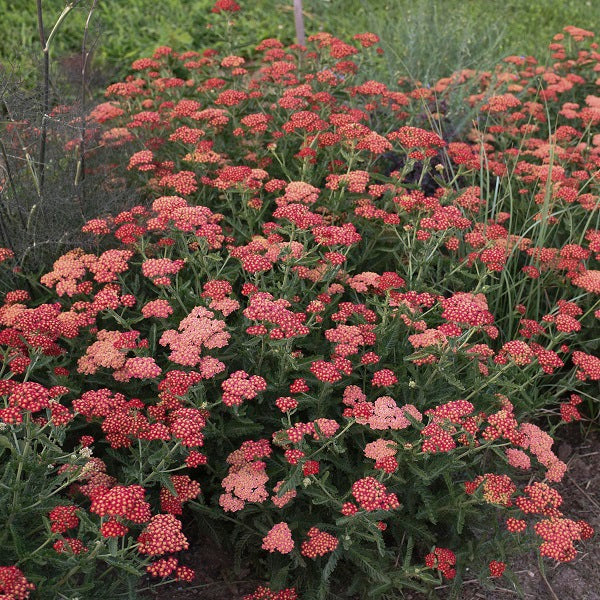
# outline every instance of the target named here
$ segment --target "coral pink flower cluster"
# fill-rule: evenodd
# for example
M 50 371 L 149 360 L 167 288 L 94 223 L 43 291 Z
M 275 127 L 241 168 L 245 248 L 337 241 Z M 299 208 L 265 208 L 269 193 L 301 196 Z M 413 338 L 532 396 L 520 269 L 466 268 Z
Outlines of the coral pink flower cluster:
M 258 445 L 252 444 L 235 451 L 228 456 L 227 462 L 230 466 L 228 475 L 223 479 L 221 484 L 225 491 L 219 498 L 219 503 L 223 510 L 230 512 L 236 512 L 242 510 L 247 502 L 262 503 L 266 501 L 269 495 L 265 485 L 268 481 L 269 477 L 266 472 L 266 462 L 257 459 L 269 456 L 272 450 L 267 442 Z
M 291 532 L 287 523 L 282 522 L 273 526 L 266 536 L 263 539 L 262 548 L 271 552 L 277 551 L 283 554 L 287 554 L 291 552 L 294 547 L 294 542 L 291 535 Z
M 195 366 L 203 364 L 201 354 L 204 348 L 209 349 L 222 348 L 228 344 L 231 335 L 226 331 L 226 322 L 216 319 L 214 313 L 201 306 L 197 306 L 181 321 L 177 330 L 168 330 L 163 333 L 160 339 L 160 345 L 169 346 L 171 350 L 169 357 L 172 362 L 187 366 Z

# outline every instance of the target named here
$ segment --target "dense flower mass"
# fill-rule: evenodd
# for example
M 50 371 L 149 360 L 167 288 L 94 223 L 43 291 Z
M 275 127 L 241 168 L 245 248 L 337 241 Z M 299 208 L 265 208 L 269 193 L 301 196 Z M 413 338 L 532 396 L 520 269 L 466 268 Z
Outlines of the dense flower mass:
M 100 516 L 117 516 L 122 517 L 137 523 L 144 523 L 150 520 L 151 515 L 150 506 L 144 499 L 145 489 L 141 486 L 137 485 L 127 486 L 116 486 L 110 489 L 99 488 L 93 494 L 92 504 L 90 510 Z
M 27 598 L 35 583 L 44 597 L 53 597 L 58 581 L 70 598 L 102 559 L 115 571 L 187 582 L 195 578 L 183 552 L 210 533 L 275 587 L 259 586 L 246 600 L 293 600 L 352 591 L 358 597 L 410 586 L 433 586 L 467 568 L 497 579 L 511 568 L 511 541 L 536 540 L 541 555 L 562 562 L 572 560 L 593 531 L 587 523 L 569 517 L 554 483 L 563 480 L 569 462 L 557 456 L 553 437 L 541 428 L 540 414 L 565 421 L 593 419 L 600 371 L 598 349 L 600 232 L 597 227 L 600 149 L 597 83 L 600 55 L 590 33 L 568 27 L 552 44 L 555 64 L 544 67 L 532 58 L 510 57 L 491 73 L 467 69 L 427 87 L 401 79 L 396 89 L 369 78 L 362 65 L 380 41 L 374 33 L 358 33 L 349 43 L 322 31 L 309 37 L 305 46 L 264 39 L 249 58 L 211 49 L 179 53 L 165 46 L 132 64 L 133 75 L 108 87 L 107 102 L 92 110 L 87 131 L 99 140 L 90 161 L 115 150 L 123 154 L 120 164 L 104 165 L 108 184 L 123 177 L 147 203 L 89 221 L 83 228 L 99 250 L 73 249 L 57 259 L 49 271 L 25 289 L 8 289 L 0 298 L 0 428 L 11 511 L 0 517 L 0 535 L 29 530 L 48 537 L 31 545 L 34 561 L 14 543 L 0 572 L 0 595 L 15 600 Z M 218 0 L 210 13 L 219 36 L 228 34 L 241 7 L 231 0 Z M 67 566 L 46 582 L 37 570 L 44 559 Z M 12 277 L 13 251 L 0 247 L 0 269 Z M 470 129 L 452 121 L 457 93 Z
M 384 510 L 391 510 L 400 507 L 396 494 L 388 493 L 385 486 L 373 477 L 366 477 L 355 482 L 352 486 L 352 494 L 359 505 L 367 511 Z
M 445 548 L 436 547 L 433 552 L 430 553 L 425 556 L 425 565 L 426 567 L 438 569 L 446 579 L 453 579 L 456 574 L 455 563 L 456 565 L 456 557 L 453 551 Z
M 227 345 L 230 336 L 225 330 L 225 322 L 214 318 L 214 313 L 201 306 L 194 308 L 179 324 L 178 330 L 166 330 L 160 338 L 160 344 L 171 348 L 170 360 L 181 365 L 194 366 L 201 362 L 200 355 L 203 349 L 221 348 Z

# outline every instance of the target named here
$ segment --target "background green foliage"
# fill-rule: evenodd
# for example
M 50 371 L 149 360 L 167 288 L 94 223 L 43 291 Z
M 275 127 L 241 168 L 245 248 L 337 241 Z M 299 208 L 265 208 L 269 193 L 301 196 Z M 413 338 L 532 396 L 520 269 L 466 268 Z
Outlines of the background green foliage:
M 590 0 L 504 0 L 431 0 L 416 2 L 408 0 L 304 0 L 306 32 L 329 31 L 340 38 L 369 29 L 381 35 L 389 58 L 372 77 L 390 81 L 401 73 L 429 82 L 462 67 L 484 67 L 509 54 L 532 54 L 541 59 L 545 56 L 548 40 L 567 24 L 592 29 L 600 25 L 600 3 Z M 215 34 L 206 27 L 213 0 L 127 0 L 99 0 L 96 13 L 94 32 L 99 35 L 96 46 L 96 64 L 104 73 L 106 79 L 113 80 L 123 75 L 132 60 L 149 54 L 157 45 L 169 45 L 178 50 L 199 49 L 220 43 Z M 35 8 L 33 0 L 0 0 L 0 62 L 6 69 L 18 71 L 21 77 L 32 81 L 39 54 Z M 238 19 L 239 45 L 232 50 L 246 54 L 260 38 L 277 37 L 285 43 L 294 40 L 294 24 L 291 0 L 241 0 L 243 18 Z M 56 58 L 80 53 L 81 35 L 90 1 L 84 0 L 68 18 L 55 42 L 53 53 Z M 42 0 L 47 22 L 51 25 L 65 5 L 65 0 Z

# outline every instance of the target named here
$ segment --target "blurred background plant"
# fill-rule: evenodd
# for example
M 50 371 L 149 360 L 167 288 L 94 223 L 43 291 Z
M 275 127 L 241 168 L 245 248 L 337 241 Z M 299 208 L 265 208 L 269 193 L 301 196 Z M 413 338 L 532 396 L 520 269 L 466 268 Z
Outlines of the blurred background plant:
M 381 36 L 384 46 L 390 53 L 387 66 L 383 65 L 373 77 L 380 79 L 409 75 L 427 82 L 468 66 L 481 68 L 505 55 L 517 54 L 544 56 L 549 39 L 567 23 L 582 27 L 600 22 L 600 4 L 591 0 L 540 0 L 534 3 L 523 0 L 508 0 L 500 4 L 486 0 L 438 0 L 426 2 L 411 2 L 407 0 L 303 0 L 306 32 L 327 31 L 341 38 L 362 30 L 371 30 Z M 169 45 L 177 49 L 202 48 L 219 44 L 219 38 L 209 27 L 211 0 L 188 2 L 165 0 L 158 5 L 150 0 L 131 0 L 125 3 L 114 0 L 98 1 L 94 30 L 103 32 L 94 50 L 95 68 L 110 80 L 123 76 L 132 60 L 151 53 L 156 46 Z M 6 72 L 17 71 L 28 85 L 35 83 L 39 56 L 39 41 L 34 3 L 23 0 L 0 0 L 0 62 Z M 234 49 L 236 53 L 250 52 L 257 40 L 276 36 L 285 43 L 291 43 L 295 36 L 292 0 L 256 0 L 242 4 L 244 18 L 237 24 L 239 46 Z M 91 1 L 87 0 L 77 5 L 62 26 L 54 48 L 57 66 L 69 71 L 73 55 L 80 55 L 82 33 Z M 43 0 L 46 14 L 58 16 L 65 5 L 65 0 Z

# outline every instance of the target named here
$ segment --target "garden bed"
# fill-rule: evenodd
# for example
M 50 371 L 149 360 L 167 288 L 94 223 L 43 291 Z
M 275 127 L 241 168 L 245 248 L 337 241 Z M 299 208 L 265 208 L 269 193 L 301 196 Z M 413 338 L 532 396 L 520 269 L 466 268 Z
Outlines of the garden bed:
M 10 152 L 21 152 L 39 198 L 22 221 L 25 230 L 49 195 L 45 143 L 57 143 L 76 167 L 74 186 L 81 211 L 94 174 L 136 201 L 113 214 L 95 214 L 80 230 L 90 241 L 61 255 L 41 276 L 21 269 L 25 261 L 9 248 L 0 248 L 0 454 L 0 503 L 11 508 L 0 516 L 0 591 L 13 600 L 37 597 L 108 599 L 145 597 L 242 597 L 246 600 L 396 599 L 399 594 L 512 595 L 515 576 L 527 594 L 589 593 L 596 570 L 582 571 L 580 557 L 594 565 L 598 440 L 575 435 L 598 420 L 600 253 L 600 101 L 597 91 L 600 56 L 593 32 L 569 26 L 551 41 L 552 63 L 545 66 L 532 57 L 509 56 L 490 71 L 462 70 L 429 86 L 403 78 L 392 87 L 370 78 L 370 67 L 384 55 L 378 34 L 363 31 L 347 41 L 322 31 L 307 38 L 307 47 L 266 38 L 255 47 L 256 60 L 216 49 L 179 52 L 165 45 L 132 63 L 132 74 L 106 88 L 106 101 L 67 125 L 68 138 L 10 117 Z M 232 16 L 241 9 L 234 0 L 217 0 L 212 10 L 213 32 L 229 43 L 235 38 Z M 33 161 L 23 141 L 40 138 L 40 160 Z M 56 106 L 49 117 L 68 120 L 69 109 Z M 7 172 L 6 189 L 18 189 Z

